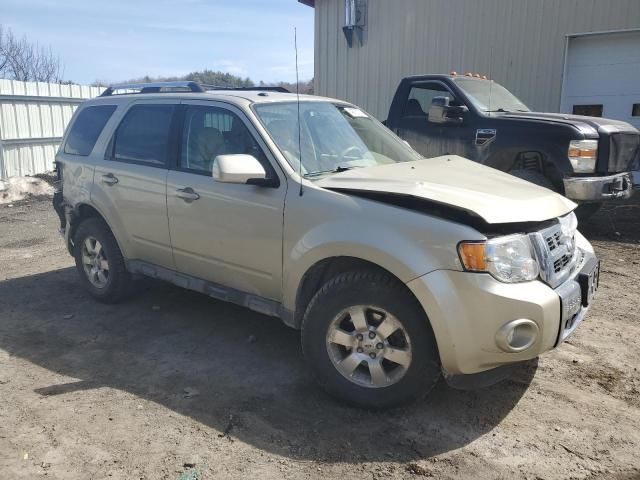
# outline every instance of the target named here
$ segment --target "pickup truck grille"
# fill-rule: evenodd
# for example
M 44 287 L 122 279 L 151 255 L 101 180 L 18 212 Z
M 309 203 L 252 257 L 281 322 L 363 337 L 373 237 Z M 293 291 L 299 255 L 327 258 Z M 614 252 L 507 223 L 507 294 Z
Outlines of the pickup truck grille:
M 611 135 L 610 139 L 609 158 L 609 162 L 608 169 L 609 173 L 616 173 L 629 171 L 634 161 L 637 161 L 640 154 L 640 135 L 631 133 L 616 133 Z
M 577 227 L 577 222 L 573 213 L 561 218 L 556 224 L 542 230 L 530 234 L 536 253 L 537 259 L 540 266 L 542 280 L 553 288 L 561 284 L 571 276 L 579 262 L 580 250 L 576 248 L 575 235 Z

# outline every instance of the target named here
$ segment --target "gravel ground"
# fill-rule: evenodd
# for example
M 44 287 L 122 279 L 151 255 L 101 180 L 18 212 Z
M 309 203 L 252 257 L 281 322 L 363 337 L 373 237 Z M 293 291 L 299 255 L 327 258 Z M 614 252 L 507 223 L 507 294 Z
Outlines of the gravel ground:
M 290 478 L 357 479 L 400 478 L 589 478 L 640 479 L 640 309 L 640 201 L 608 207 L 580 229 L 590 238 L 603 262 L 600 291 L 591 312 L 573 337 L 561 347 L 520 368 L 509 380 L 478 391 L 454 391 L 442 381 L 427 400 L 411 407 L 376 414 L 346 407 L 319 392 L 302 363 L 298 334 L 276 320 L 165 284 L 143 280 L 132 300 L 117 306 L 98 305 L 79 289 L 76 273 L 56 231 L 56 219 L 47 199 L 36 199 L 0 208 L 0 478 L 143 479 Z

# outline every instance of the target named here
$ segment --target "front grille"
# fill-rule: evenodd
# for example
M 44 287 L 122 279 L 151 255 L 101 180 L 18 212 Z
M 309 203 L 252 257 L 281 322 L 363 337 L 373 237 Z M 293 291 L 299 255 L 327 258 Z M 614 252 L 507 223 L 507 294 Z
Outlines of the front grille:
M 576 216 L 572 213 L 564 217 L 561 217 L 556 224 L 542 230 L 530 234 L 540 268 L 542 280 L 554 288 L 564 282 L 574 271 L 579 260 L 579 249 L 576 248 L 575 237 L 577 226 Z
M 636 163 L 640 155 L 640 135 L 632 133 L 616 133 L 611 135 L 610 139 L 609 158 L 608 173 L 616 173 L 628 171 L 632 168 L 632 164 Z
M 561 232 L 555 232 L 550 236 L 545 239 L 548 247 L 550 251 L 554 250 L 558 247 L 561 236 Z
M 558 274 L 559 273 L 561 272 L 564 267 L 565 267 L 570 263 L 572 256 L 568 254 L 563 254 L 562 257 L 554 261 L 553 268 L 554 266 L 554 273 Z

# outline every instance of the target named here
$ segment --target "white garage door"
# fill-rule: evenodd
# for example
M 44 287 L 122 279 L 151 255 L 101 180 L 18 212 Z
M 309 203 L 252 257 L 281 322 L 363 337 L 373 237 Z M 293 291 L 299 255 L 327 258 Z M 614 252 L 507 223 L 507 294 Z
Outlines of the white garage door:
M 640 129 L 640 32 L 621 32 L 617 33 L 589 35 L 570 38 L 567 53 L 561 112 L 605 117 L 627 121 Z

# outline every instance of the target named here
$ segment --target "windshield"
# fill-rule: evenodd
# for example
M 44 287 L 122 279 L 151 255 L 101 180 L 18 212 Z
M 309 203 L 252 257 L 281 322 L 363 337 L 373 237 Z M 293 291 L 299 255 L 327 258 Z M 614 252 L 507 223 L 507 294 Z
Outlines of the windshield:
M 293 169 L 300 170 L 300 158 L 302 158 L 302 175 L 310 177 L 339 172 L 353 168 L 419 160 L 423 158 L 380 123 L 356 107 L 337 105 L 327 102 L 300 102 L 300 129 L 298 129 L 298 106 L 297 102 L 259 104 L 255 106 L 255 112 Z
M 491 80 L 480 80 L 469 78 L 455 78 L 454 80 L 459 87 L 463 90 L 477 109 L 486 112 L 508 112 L 515 111 L 528 112 L 530 111 L 528 107 L 503 86 Z

